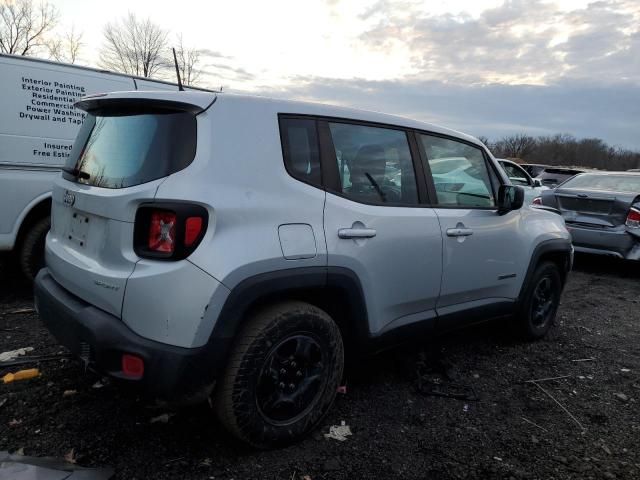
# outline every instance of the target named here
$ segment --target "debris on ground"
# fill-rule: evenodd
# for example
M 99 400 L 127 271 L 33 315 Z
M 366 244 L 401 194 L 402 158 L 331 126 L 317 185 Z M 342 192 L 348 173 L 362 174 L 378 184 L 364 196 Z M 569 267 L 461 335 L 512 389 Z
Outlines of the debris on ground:
M 150 419 L 150 424 L 157 423 L 168 423 L 171 417 L 175 416 L 175 414 L 173 413 L 164 413 L 162 414 L 157 416 Z
M 35 363 L 50 361 L 60 360 L 72 358 L 72 354 L 56 354 L 54 355 L 28 356 L 26 356 L 13 360 L 0 362 L 0 367 L 11 367 L 28 364 Z
M 113 469 L 109 468 L 85 468 L 61 459 L 46 457 L 32 457 L 19 454 L 10 454 L 5 451 L 0 451 L 0 479 L 23 480 L 107 480 L 113 477 L 114 473 Z
M 66 389 L 63 393 L 63 397 L 67 397 L 75 395 L 77 392 L 77 390 L 71 389 L 67 390 Z
M 0 353 L 0 362 L 7 362 L 13 360 L 19 356 L 25 355 L 27 353 L 33 351 L 33 347 L 26 347 L 13 350 Z
M 22 314 L 35 313 L 35 309 L 33 308 L 28 307 L 26 308 L 22 308 L 16 309 L 6 312 L 6 314 Z
M 421 352 L 416 363 L 416 390 L 423 395 L 443 397 L 469 401 L 478 401 L 479 399 L 473 386 L 460 384 L 453 381 L 452 367 L 445 363 L 441 357 L 428 357 L 425 352 Z
M 65 461 L 70 463 L 75 464 L 77 463 L 77 455 L 74 448 L 72 448 L 68 453 L 64 455 L 64 459 Z
M 324 434 L 324 437 L 328 439 L 332 439 L 340 441 L 344 441 L 347 440 L 347 437 L 352 435 L 350 428 L 343 420 L 339 426 L 335 425 L 331 426 L 328 434 Z
M 624 402 L 627 402 L 629 399 L 629 397 L 623 393 L 618 392 L 614 394 L 615 397 Z
M 104 378 L 101 380 L 99 380 L 95 382 L 92 386 L 93 389 L 100 389 L 108 385 L 108 380 Z
M 2 380 L 4 384 L 11 383 L 17 381 L 25 380 L 37 377 L 41 374 L 38 368 L 34 368 L 32 369 L 21 370 L 14 373 L 9 373 L 3 376 Z

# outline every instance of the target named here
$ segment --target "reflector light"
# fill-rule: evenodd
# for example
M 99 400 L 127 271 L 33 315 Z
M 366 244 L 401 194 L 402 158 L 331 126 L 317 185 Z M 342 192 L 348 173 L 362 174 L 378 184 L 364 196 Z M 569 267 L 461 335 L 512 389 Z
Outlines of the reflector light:
M 190 217 L 186 219 L 185 229 L 185 233 L 184 242 L 187 247 L 191 246 L 197 239 L 200 234 L 202 229 L 203 221 L 201 217 Z
M 634 228 L 640 228 L 640 210 L 639 210 L 635 208 L 631 208 L 628 214 L 625 224 L 627 227 Z
M 542 205 L 542 201 L 541 197 L 537 197 L 533 199 L 532 204 L 535 205 Z
M 140 357 L 130 354 L 122 354 L 122 371 L 125 376 L 131 379 L 139 379 L 143 377 L 144 373 L 144 361 Z
M 151 216 L 151 220 L 149 229 L 148 248 L 153 251 L 165 253 L 172 253 L 175 248 L 176 214 L 168 211 L 154 211 Z

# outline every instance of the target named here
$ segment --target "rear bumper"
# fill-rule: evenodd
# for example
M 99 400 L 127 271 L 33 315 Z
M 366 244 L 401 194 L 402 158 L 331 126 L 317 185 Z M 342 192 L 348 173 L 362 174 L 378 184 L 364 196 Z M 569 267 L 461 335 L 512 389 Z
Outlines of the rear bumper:
M 640 260 L 640 238 L 636 237 L 628 232 L 624 226 L 617 228 L 597 228 L 592 229 L 567 223 L 567 228 L 571 234 L 575 250 L 579 252 L 609 255 L 625 259 Z
M 87 303 L 67 291 L 54 280 L 46 268 L 37 275 L 34 285 L 35 303 L 42 322 L 59 342 L 97 371 L 140 387 L 148 394 L 171 401 L 198 401 L 204 399 L 211 392 L 218 372 L 223 365 L 223 356 L 228 350 L 227 339 L 213 339 L 203 347 L 195 348 L 177 347 L 149 340 L 134 333 L 118 318 Z M 144 376 L 137 380 L 127 379 L 122 373 L 121 358 L 123 353 L 135 354 L 144 360 Z

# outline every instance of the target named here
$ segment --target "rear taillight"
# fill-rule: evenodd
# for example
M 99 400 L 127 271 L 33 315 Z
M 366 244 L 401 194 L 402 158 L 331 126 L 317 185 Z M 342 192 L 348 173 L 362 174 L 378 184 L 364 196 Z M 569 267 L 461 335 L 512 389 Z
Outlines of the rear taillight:
M 166 211 L 152 211 L 151 216 L 147 245 L 149 250 L 154 252 L 171 253 L 175 250 L 176 230 L 176 221 L 177 217 L 174 212 Z
M 541 197 L 537 197 L 533 199 L 532 204 L 533 205 L 542 205 L 542 199 Z
M 187 247 L 192 246 L 199 237 L 202 231 L 203 219 L 200 217 L 190 217 L 186 219 L 185 230 L 184 242 Z
M 123 354 L 121 358 L 121 365 L 123 374 L 126 378 L 131 379 L 137 380 L 142 378 L 144 374 L 144 363 L 143 359 L 135 355 L 131 354 Z
M 640 210 L 632 207 L 629 211 L 625 224 L 627 227 L 634 228 L 640 228 Z
M 179 260 L 187 257 L 195 250 L 205 234 L 208 222 L 208 214 L 205 208 L 197 205 L 182 203 L 159 203 L 141 205 L 137 211 L 134 232 L 134 248 L 137 255 L 144 258 L 150 258 L 170 260 Z

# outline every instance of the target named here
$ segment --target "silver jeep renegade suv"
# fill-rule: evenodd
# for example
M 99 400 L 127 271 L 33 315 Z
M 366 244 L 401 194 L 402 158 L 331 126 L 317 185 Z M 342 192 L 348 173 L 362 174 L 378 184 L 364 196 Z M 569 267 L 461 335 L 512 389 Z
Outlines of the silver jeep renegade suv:
M 427 336 L 491 318 L 508 317 L 514 330 L 526 340 L 544 336 L 552 324 L 572 258 L 572 246 L 561 215 L 524 206 L 522 189 L 513 185 L 481 142 L 461 133 L 399 117 L 316 104 L 201 92 L 124 92 L 83 98 L 75 105 L 87 113 L 64 171 L 53 188 L 52 226 L 46 242 L 46 268 L 39 272 L 35 286 L 36 305 L 42 320 L 57 339 L 95 370 L 142 388 L 154 396 L 180 402 L 212 398 L 222 424 L 239 439 L 261 448 L 293 442 L 317 425 L 330 408 L 343 375 L 344 351 L 372 352 L 419 334 Z

